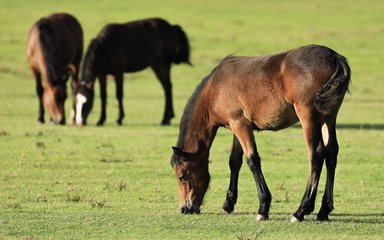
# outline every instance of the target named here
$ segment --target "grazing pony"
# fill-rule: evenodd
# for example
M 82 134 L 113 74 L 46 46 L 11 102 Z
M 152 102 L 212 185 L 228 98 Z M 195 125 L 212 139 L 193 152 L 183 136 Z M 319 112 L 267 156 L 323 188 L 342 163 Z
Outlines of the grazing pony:
M 328 214 L 333 210 L 333 189 L 337 157 L 339 149 L 335 131 L 337 114 L 349 85 L 351 72 L 346 59 L 331 49 L 323 46 L 310 45 L 273 55 L 258 57 L 226 57 L 202 82 L 197 88 L 187 104 L 181 120 L 179 137 L 170 162 L 175 169 L 179 190 L 179 201 L 182 213 L 199 213 L 203 198 L 209 183 L 208 159 L 210 148 L 218 128 L 223 126 L 231 130 L 234 136 L 229 162 L 231 177 L 226 199 L 222 208 L 229 213 L 233 211 L 237 200 L 237 187 L 239 170 L 242 164 L 242 157 L 244 153 L 249 167 L 253 174 L 257 187 L 260 206 L 258 212 L 257 220 L 268 220 L 271 201 L 271 194 L 268 188 L 261 169 L 261 163 L 253 132 L 255 130 L 281 130 L 299 121 L 302 125 L 307 146 L 310 166 L 308 182 L 301 204 L 290 221 L 302 221 L 305 215 L 313 211 L 321 169 L 325 158 L 327 173 L 326 185 L 321 207 L 316 219 L 328 221 Z
M 41 19 L 33 25 L 29 33 L 27 44 L 27 55 L 28 61 L 36 82 L 36 89 L 39 101 L 39 108 L 38 121 L 44 124 L 44 106 L 50 114 L 50 121 L 55 124 L 65 124 L 65 116 L 64 105 L 67 95 L 66 84 L 70 74 L 72 75 L 72 94 L 74 94 L 78 79 L 78 72 L 83 50 L 83 32 L 80 24 L 74 17 L 66 13 L 56 13 Z M 75 101 L 72 110 L 75 111 Z M 72 122 L 75 116 L 73 112 Z
M 121 126 L 124 116 L 124 112 L 122 99 L 123 95 L 123 74 L 126 72 L 134 72 L 142 70 L 150 66 L 160 81 L 165 93 L 165 108 L 161 125 L 170 125 L 170 120 L 174 117 L 174 113 L 172 99 L 172 88 L 170 76 L 171 63 L 186 63 L 190 64 L 189 58 L 190 52 L 188 37 L 179 25 L 171 25 L 163 19 L 153 18 L 121 24 L 109 24 L 104 27 L 97 36 L 90 43 L 83 62 L 81 79 L 76 96 L 77 106 L 77 110 L 76 121 L 78 125 L 84 125 L 91 110 L 93 104 L 94 92 L 94 83 L 97 76 L 100 83 L 101 107 L 101 116 L 96 125 L 103 125 L 106 118 L 106 77 L 108 73 L 114 76 L 116 83 L 116 95 L 119 106 L 119 115 L 116 123 Z

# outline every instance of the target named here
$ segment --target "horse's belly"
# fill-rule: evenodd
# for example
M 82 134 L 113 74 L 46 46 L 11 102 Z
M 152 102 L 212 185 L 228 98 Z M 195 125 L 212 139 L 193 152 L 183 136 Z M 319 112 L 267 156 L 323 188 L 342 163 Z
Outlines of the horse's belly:
M 284 109 L 281 109 L 270 112 L 260 113 L 259 114 L 254 120 L 255 128 L 259 130 L 280 130 L 288 127 L 298 122 L 298 117 L 293 107 L 290 106 Z

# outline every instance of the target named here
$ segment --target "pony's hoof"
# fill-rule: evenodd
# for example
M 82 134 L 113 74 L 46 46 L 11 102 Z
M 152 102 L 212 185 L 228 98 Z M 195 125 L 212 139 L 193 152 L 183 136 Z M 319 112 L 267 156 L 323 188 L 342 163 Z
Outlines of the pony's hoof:
M 323 221 L 329 221 L 329 217 L 327 216 L 317 216 L 316 219 L 316 221 L 322 222 Z
M 161 126 L 168 126 L 172 123 L 170 123 L 170 119 L 164 119 L 163 121 L 162 119 Z
M 292 216 L 292 219 L 291 217 L 290 222 L 294 223 L 297 222 L 301 222 L 301 220 L 300 220 L 294 216 Z
M 234 210 L 234 205 L 229 203 L 228 201 L 225 201 L 222 207 L 223 210 L 227 213 L 232 213 Z
M 268 220 L 268 217 L 264 215 L 258 214 L 256 218 L 256 221 L 264 221 Z
M 117 120 L 116 122 L 118 126 L 121 126 L 122 124 L 122 120 Z

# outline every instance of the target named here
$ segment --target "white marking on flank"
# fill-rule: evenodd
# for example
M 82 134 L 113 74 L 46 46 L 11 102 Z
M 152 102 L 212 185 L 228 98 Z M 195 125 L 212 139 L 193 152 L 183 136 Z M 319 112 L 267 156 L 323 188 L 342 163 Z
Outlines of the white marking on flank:
M 82 108 L 84 104 L 87 100 L 85 96 L 79 93 L 76 96 L 76 123 L 77 125 L 81 125 L 83 124 L 82 113 Z

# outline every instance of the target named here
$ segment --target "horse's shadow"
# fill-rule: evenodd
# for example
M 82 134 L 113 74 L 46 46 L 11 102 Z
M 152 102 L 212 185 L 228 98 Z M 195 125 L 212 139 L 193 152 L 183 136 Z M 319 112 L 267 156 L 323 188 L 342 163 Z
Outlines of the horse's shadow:
M 380 124 L 362 123 L 356 123 L 352 124 L 344 123 L 340 123 L 342 124 L 337 124 L 336 127 L 338 129 L 343 129 L 362 130 L 384 130 L 384 124 Z M 301 123 L 300 125 L 299 123 L 292 126 L 294 128 L 301 128 Z
M 384 224 L 384 212 L 380 212 L 378 213 L 330 213 L 330 220 L 326 222 L 353 223 L 376 224 Z M 293 213 L 291 212 L 270 212 L 270 216 L 268 221 L 277 222 L 289 222 L 290 219 Z M 202 215 L 217 215 L 240 216 L 249 215 L 257 217 L 257 212 L 234 212 L 229 214 L 224 212 L 203 212 Z M 316 213 L 305 216 L 305 222 L 311 222 L 322 223 L 316 220 Z

